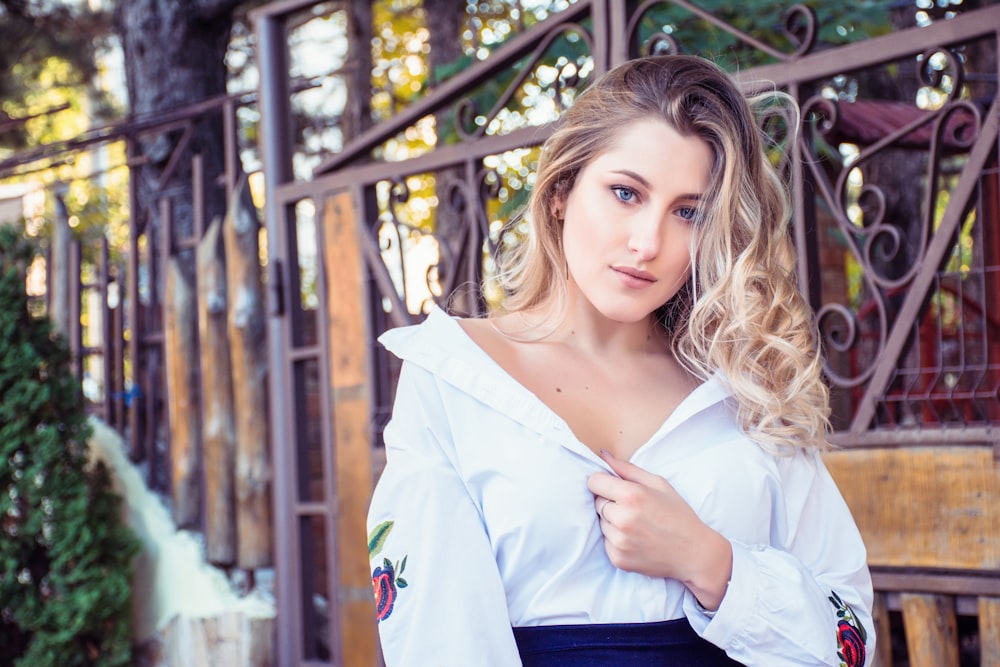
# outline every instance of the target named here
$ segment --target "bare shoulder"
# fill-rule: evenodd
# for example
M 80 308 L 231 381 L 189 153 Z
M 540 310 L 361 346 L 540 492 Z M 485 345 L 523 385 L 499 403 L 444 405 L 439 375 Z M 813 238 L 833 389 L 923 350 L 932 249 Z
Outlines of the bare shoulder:
M 459 324 L 472 341 L 497 363 L 509 373 L 518 376 L 518 367 L 523 362 L 522 357 L 527 351 L 525 342 L 507 333 L 512 321 L 510 313 L 486 318 L 461 318 L 457 320 Z
M 499 333 L 495 321 L 489 318 L 460 318 L 456 321 L 473 342 L 494 358 L 503 351 L 506 341 Z
M 475 343 L 481 347 L 491 339 L 491 334 L 495 333 L 487 318 L 459 318 L 455 320 L 464 331 Z
M 471 336 L 476 335 L 481 335 L 492 328 L 488 322 L 488 318 L 482 317 L 463 317 L 455 319 L 457 323 Z

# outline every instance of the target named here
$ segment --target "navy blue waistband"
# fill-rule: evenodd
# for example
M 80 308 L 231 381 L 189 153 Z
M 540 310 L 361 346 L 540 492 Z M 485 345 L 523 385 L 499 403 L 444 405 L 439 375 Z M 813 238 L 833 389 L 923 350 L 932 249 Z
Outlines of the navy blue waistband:
M 514 635 L 524 667 L 632 667 L 636 665 L 672 667 L 740 667 L 739 663 L 728 658 L 722 650 L 698 636 L 684 618 L 669 621 L 650 623 L 559 625 L 522 627 L 514 628 Z

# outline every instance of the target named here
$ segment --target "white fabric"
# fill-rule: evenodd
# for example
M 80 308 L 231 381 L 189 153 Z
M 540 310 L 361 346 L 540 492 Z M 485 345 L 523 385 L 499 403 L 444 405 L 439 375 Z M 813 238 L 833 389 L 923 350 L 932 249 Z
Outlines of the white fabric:
M 706 522 L 733 544 L 733 577 L 719 610 L 708 615 L 681 583 L 618 570 L 608 561 L 587 480 L 593 472 L 611 469 L 573 434 L 564 421 L 488 357 L 448 315 L 436 308 L 423 324 L 386 332 L 379 342 L 404 360 L 392 418 L 385 431 L 387 466 L 376 489 L 369 512 L 369 530 L 390 519 L 395 523 L 371 565 L 405 560 L 405 588 L 398 589 L 392 613 L 378 623 L 387 665 L 521 665 L 510 626 L 594 623 L 655 622 L 687 616 L 695 631 L 747 666 L 838 665 L 837 609 L 829 598 L 833 590 L 850 606 L 867 632 L 868 664 L 874 653 L 871 580 L 860 535 L 844 501 L 817 454 L 808 450 L 789 457 L 771 456 L 747 438 L 737 426 L 728 390 L 719 375 L 699 386 L 634 455 L 630 462 L 666 478 Z

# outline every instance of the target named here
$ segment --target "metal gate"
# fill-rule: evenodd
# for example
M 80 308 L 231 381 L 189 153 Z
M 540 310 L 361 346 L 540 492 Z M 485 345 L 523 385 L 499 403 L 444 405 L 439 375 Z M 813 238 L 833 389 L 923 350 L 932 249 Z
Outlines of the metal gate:
M 792 140 L 793 118 L 767 126 L 794 197 L 794 234 L 800 261 L 800 285 L 817 312 L 834 396 L 836 442 L 849 449 L 931 444 L 1000 448 L 1000 183 L 997 171 L 997 43 L 1000 9 L 988 8 L 856 43 L 832 46 L 817 38 L 824 27 L 802 5 L 788 6 L 781 30 L 761 36 L 743 33 L 732 18 L 710 14 L 685 1 L 580 0 L 519 33 L 322 162 L 308 181 L 292 178 L 287 26 L 315 3 L 292 0 L 262 7 L 255 15 L 261 67 L 262 149 L 266 161 L 269 301 L 279 665 L 372 665 L 378 662 L 364 529 L 368 497 L 379 468 L 380 432 L 389 410 L 395 363 L 378 349 L 373 337 L 388 327 L 417 321 L 432 300 L 470 314 L 484 311 L 484 299 L 468 288 L 488 276 L 499 225 L 523 201 L 537 148 L 550 133 L 555 115 L 592 78 L 633 56 L 684 49 L 686 30 L 700 30 L 755 67 L 730 62 L 746 90 L 783 89 L 799 100 L 803 117 Z M 384 158 L 384 144 L 433 117 L 443 139 L 425 154 L 392 163 Z M 980 563 L 975 585 L 1000 595 L 997 569 Z M 875 577 L 882 590 L 907 585 L 922 575 L 910 573 L 902 584 L 891 569 Z M 893 99 L 871 97 L 886 78 L 906 89 Z M 532 95 L 549 113 L 522 114 L 521 100 Z M 974 580 L 963 574 L 940 585 L 962 587 Z M 315 292 L 304 297 L 303 281 L 315 282 Z M 484 106 L 484 86 L 496 89 Z

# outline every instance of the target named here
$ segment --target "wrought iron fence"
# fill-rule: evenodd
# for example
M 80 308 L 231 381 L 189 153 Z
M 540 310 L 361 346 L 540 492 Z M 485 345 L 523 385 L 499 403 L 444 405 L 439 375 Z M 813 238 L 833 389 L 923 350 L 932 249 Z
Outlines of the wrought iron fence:
M 812 11 L 796 4 L 774 19 L 776 29 L 747 34 L 725 10 L 713 14 L 685 1 L 580 0 L 515 35 L 324 160 L 309 179 L 295 179 L 284 157 L 290 151 L 280 129 L 287 118 L 285 58 L 280 38 L 286 17 L 309 6 L 306 1 L 267 6 L 256 15 L 263 75 L 264 153 L 277 158 L 268 165 L 268 221 L 279 310 L 272 326 L 276 413 L 287 460 L 278 462 L 291 562 L 278 578 L 288 596 L 279 630 L 287 664 L 339 664 L 365 652 L 335 628 L 353 626 L 309 602 L 364 595 L 364 577 L 321 589 L 303 575 L 316 561 L 305 552 L 304 521 L 322 521 L 328 540 L 352 510 L 338 504 L 351 489 L 339 488 L 335 473 L 309 464 L 322 452 L 342 446 L 325 425 L 333 420 L 335 373 L 326 371 L 338 331 L 309 334 L 308 322 L 324 322 L 341 286 L 328 279 L 329 261 L 321 257 L 306 271 L 302 238 L 322 240 L 331 221 L 323 212 L 332 200 L 347 201 L 358 231 L 371 335 L 420 319 L 432 301 L 464 315 L 482 313 L 490 299 L 491 256 L 504 224 L 525 200 L 539 146 L 551 131 L 557 114 L 594 76 L 633 56 L 686 50 L 691 36 L 721 44 L 716 57 L 733 69 L 747 91 L 782 89 L 800 101 L 802 119 L 769 125 L 794 199 L 793 231 L 799 255 L 800 285 L 812 304 L 829 360 L 827 377 L 834 392 L 836 442 L 849 448 L 903 444 L 996 444 L 1000 378 L 997 212 L 997 11 L 984 10 L 854 43 L 834 44 Z M 359 353 L 371 357 L 371 436 L 377 474 L 379 431 L 389 412 L 395 362 L 369 339 Z M 431 121 L 437 141 L 416 157 L 388 160 L 389 147 L 398 138 Z M 304 367 L 315 368 L 314 415 L 295 411 Z M 300 286 L 312 271 L 320 298 L 307 303 Z M 304 473 L 326 493 L 308 498 L 298 493 Z M 321 616 L 330 623 L 329 642 L 322 645 L 313 629 Z M 333 569 L 346 566 L 328 543 L 323 558 Z
M 836 442 L 848 448 L 914 445 L 997 445 L 1000 398 L 1000 177 L 997 164 L 997 40 L 1000 18 L 995 7 L 856 43 L 832 44 L 812 12 L 795 5 L 753 35 L 737 28 L 733 13 L 710 13 L 682 0 L 578 0 L 531 24 L 521 14 L 503 43 L 481 43 L 471 29 L 468 63 L 391 117 L 320 160 L 309 178 L 293 166 L 292 105 L 302 77 L 289 62 L 288 32 L 315 14 L 313 0 L 288 0 L 261 8 L 255 16 L 261 65 L 262 146 L 267 187 L 275 518 L 279 594 L 279 661 L 282 665 L 347 663 L 374 650 L 368 613 L 370 587 L 346 554 L 352 546 L 344 531 L 353 512 L 337 449 L 343 447 L 344 401 L 371 391 L 362 436 L 378 474 L 380 430 L 389 413 L 396 362 L 374 343 L 374 334 L 419 319 L 433 301 L 460 313 L 482 313 L 493 296 L 488 289 L 493 250 L 507 240 L 499 231 L 525 201 L 539 148 L 560 112 L 593 77 L 632 56 L 689 50 L 693 39 L 710 46 L 748 90 L 783 89 L 801 102 L 801 125 L 792 120 L 768 126 L 792 190 L 801 286 L 814 307 L 829 360 L 827 373 L 834 395 Z M 166 197 L 156 211 L 141 211 L 133 195 L 129 253 L 119 268 L 99 248 L 89 278 L 75 280 L 74 304 L 99 293 L 92 317 L 102 319 L 103 338 L 86 339 L 78 327 L 69 331 L 82 372 L 94 362 L 102 367 L 103 393 L 94 406 L 130 437 L 133 458 L 150 457 L 152 479 L 166 485 L 168 427 L 164 411 L 162 276 L 170 255 L 200 240 L 204 220 L 195 224 L 191 238 L 171 241 L 172 205 Z M 189 160 L 198 187 L 234 187 L 239 168 L 236 112 L 248 99 L 219 99 L 152 122 L 132 123 L 77 140 L 66 150 L 118 139 L 130 142 L 129 160 L 138 162 L 137 139 L 190 126 L 206 113 L 223 114 L 226 140 L 225 174 L 206 174 L 181 143 L 170 163 Z M 350 348 L 332 310 L 345 291 L 358 291 L 366 309 L 362 347 Z M 416 157 L 391 160 L 390 143 L 430 126 L 435 140 Z M 353 251 L 337 247 L 339 224 L 357 230 L 359 283 L 337 282 Z M 339 355 L 361 353 L 369 370 L 363 383 L 340 385 Z

